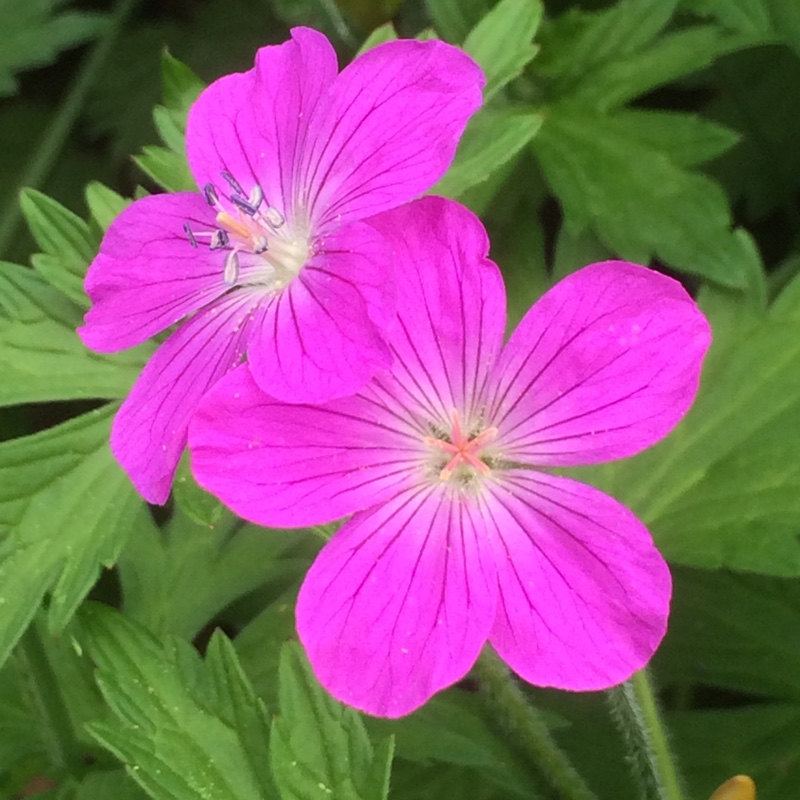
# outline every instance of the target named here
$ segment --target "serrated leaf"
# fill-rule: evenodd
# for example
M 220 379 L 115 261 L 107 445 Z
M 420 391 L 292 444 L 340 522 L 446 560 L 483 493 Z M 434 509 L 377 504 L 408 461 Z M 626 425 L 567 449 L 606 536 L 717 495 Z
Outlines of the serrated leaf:
M 162 55 L 161 64 L 162 87 L 164 103 L 167 108 L 176 111 L 181 112 L 184 118 L 191 106 L 205 87 L 205 83 L 185 64 L 171 55 L 169 51 L 165 49 Z
M 644 50 L 625 57 L 619 57 L 587 75 L 564 95 L 571 102 L 605 112 L 611 111 L 636 98 L 666 84 L 710 66 L 719 57 L 753 45 L 751 37 L 729 34 L 712 25 L 700 25 L 663 36 Z
M 657 256 L 671 266 L 732 287 L 743 287 L 751 252 L 731 230 L 731 216 L 724 191 L 708 177 L 682 169 L 664 153 L 631 136 L 629 130 L 617 126 L 614 118 L 563 107 L 552 109 L 532 145 L 545 175 L 563 207 L 568 223 L 575 233 L 590 225 L 608 247 L 628 260 L 645 263 Z
M 667 111 L 658 111 L 634 109 L 618 111 L 613 117 L 613 123 L 618 131 L 665 154 L 677 165 L 683 167 L 697 166 L 718 157 L 732 148 L 742 139 L 741 135 L 729 128 L 695 114 Z
M 87 650 L 98 668 L 97 681 L 105 698 L 116 717 L 116 724 L 96 722 L 87 726 L 91 735 L 125 764 L 134 780 L 157 800 L 263 800 L 238 733 L 210 710 L 216 699 L 197 681 L 204 671 L 196 655 L 185 642 L 171 640 L 163 645 L 143 628 L 120 614 L 102 606 L 89 606 L 82 617 L 87 637 Z
M 161 536 L 154 531 L 138 535 L 131 541 L 120 559 L 119 572 L 126 600 L 126 613 L 157 633 L 170 633 L 193 638 L 207 622 L 231 603 L 260 586 L 276 580 L 291 580 L 310 563 L 310 556 L 304 556 L 302 538 L 297 531 L 274 531 L 251 526 L 243 526 L 226 510 L 219 522 L 211 526 L 199 524 L 178 508 Z
M 206 653 L 206 663 L 216 687 L 218 707 L 226 721 L 236 729 L 262 792 L 263 800 L 279 797 L 270 773 L 268 759 L 271 718 L 262 700 L 257 696 L 240 663 L 235 650 L 229 639 L 217 630 L 212 637 Z
M 144 346 L 120 355 L 108 356 L 96 354 L 86 349 L 74 331 L 82 321 L 80 311 L 59 292 L 51 287 L 33 271 L 16 265 L 0 262 L 0 371 L 4 378 L 0 385 L 0 406 L 57 400 L 125 397 L 148 356 L 151 347 Z
M 115 463 L 108 448 L 109 427 L 115 408 L 108 406 L 32 436 L 0 443 L 0 665 L 33 617 L 46 591 L 52 593 L 47 620 L 52 631 L 61 631 L 96 580 L 101 566 L 112 566 L 128 536 L 152 525 L 146 508 L 132 488 L 126 475 Z
M 158 146 L 145 146 L 140 155 L 134 157 L 135 163 L 154 181 L 169 192 L 196 191 L 197 187 L 189 169 L 186 157 L 170 149 Z
M 3 32 L 3 45 L 0 51 L 0 96 L 11 95 L 17 91 L 17 83 L 14 78 L 15 74 L 27 69 L 53 62 L 60 52 L 72 48 L 96 37 L 104 30 L 107 20 L 106 15 L 82 11 L 58 11 L 64 0 L 29 0 L 24 3 L 0 3 L 0 28 Z
M 527 64 L 534 58 L 539 48 L 532 42 L 541 21 L 543 9 L 540 0 L 501 0 L 472 30 L 464 42 L 463 49 L 476 60 L 484 70 L 487 81 L 484 91 L 484 98 L 487 102 L 501 88 L 520 75 Z
M 271 766 L 282 800 L 308 800 L 312 798 L 328 798 L 332 800 L 386 800 L 393 750 L 393 738 L 387 738 L 373 748 L 358 713 L 336 701 L 319 686 L 299 644 L 290 642 L 284 645 L 281 656 L 279 675 L 281 715 L 274 720 L 271 741 Z
M 542 123 L 542 117 L 535 112 L 503 110 L 499 111 L 485 110 L 478 113 L 469 124 L 460 142 L 454 162 L 444 177 L 431 189 L 431 193 L 458 199 L 469 189 L 487 180 L 498 170 L 517 156 L 536 135 Z
M 94 242 L 88 224 L 53 199 L 34 189 L 23 189 L 20 198 L 20 205 L 29 227 L 43 253 L 32 257 L 33 265 L 51 285 L 60 290 L 81 307 L 88 307 L 89 301 L 83 289 L 83 282 L 87 269 L 95 254 Z
M 85 197 L 93 220 L 102 231 L 106 230 L 117 216 L 132 202 L 100 183 L 95 181 L 87 185 L 85 191 Z

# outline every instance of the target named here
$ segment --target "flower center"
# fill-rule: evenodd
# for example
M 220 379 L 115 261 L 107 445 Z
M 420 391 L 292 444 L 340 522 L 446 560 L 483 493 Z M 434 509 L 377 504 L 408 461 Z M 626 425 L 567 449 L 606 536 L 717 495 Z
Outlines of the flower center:
M 498 435 L 497 428 L 493 427 L 487 428 L 472 436 L 466 434 L 462 429 L 461 422 L 457 410 L 452 410 L 450 415 L 451 427 L 449 438 L 431 437 L 424 437 L 423 441 L 425 445 L 446 455 L 449 458 L 439 473 L 440 480 L 447 481 L 457 472 L 461 472 L 464 477 L 472 477 L 476 472 L 486 476 L 491 475 L 491 468 L 480 456 L 481 450 Z
M 220 194 L 215 184 L 207 183 L 204 189 L 205 200 L 216 212 L 217 227 L 210 231 L 193 231 L 188 222 L 184 223 L 184 231 L 193 248 L 203 244 L 211 250 L 225 252 L 222 267 L 223 279 L 226 285 L 261 285 L 277 291 L 289 283 L 299 272 L 310 256 L 309 231 L 288 226 L 283 214 L 265 201 L 263 189 L 257 183 L 247 195 L 237 180 L 226 170 L 220 174 L 230 188 L 230 195 L 222 195 L 227 201 L 227 206 L 220 201 Z

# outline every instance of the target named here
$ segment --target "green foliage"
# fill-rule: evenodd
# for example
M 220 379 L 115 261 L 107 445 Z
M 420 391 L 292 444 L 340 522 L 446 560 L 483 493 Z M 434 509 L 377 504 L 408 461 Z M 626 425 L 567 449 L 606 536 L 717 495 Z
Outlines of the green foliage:
M 740 237 L 731 232 L 731 217 L 724 192 L 714 181 L 700 174 L 686 171 L 663 150 L 655 149 L 651 143 L 656 122 L 645 123 L 644 138 L 637 135 L 636 117 L 626 115 L 622 126 L 617 126 L 616 119 L 564 105 L 551 110 L 534 144 L 543 172 L 564 207 L 567 223 L 573 233 L 590 226 L 610 249 L 630 261 L 647 263 L 656 256 L 673 266 L 730 286 L 742 287 L 751 253 Z
M 357 713 L 332 699 L 318 684 L 298 644 L 286 643 L 283 648 L 279 671 L 281 715 L 274 720 L 271 745 L 271 764 L 275 780 L 282 800 L 305 800 L 312 797 L 330 798 L 334 800 L 385 800 L 388 794 L 390 772 L 394 743 L 390 737 L 373 746 Z
M 108 448 L 109 426 L 114 407 L 107 407 L 24 439 L 0 443 L 0 623 L 0 661 L 1 665 L 37 610 L 45 592 L 51 592 L 48 623 L 53 632 L 62 629 L 96 581 L 101 566 L 111 566 L 132 531 L 146 531 L 150 523 L 145 508 L 122 471 L 115 465 Z
M 0 3 L 0 28 L 3 32 L 3 46 L 0 50 L 0 97 L 13 94 L 19 89 L 14 76 L 22 71 L 54 61 L 60 52 L 77 46 L 96 37 L 102 32 L 106 19 L 104 14 L 81 11 L 60 10 L 66 3 L 62 0 L 29 0 L 24 3 Z
M 543 8 L 539 0 L 501 0 L 470 32 L 463 44 L 464 50 L 474 58 L 484 70 L 487 82 L 484 91 L 485 102 L 513 79 L 519 76 L 538 51 L 538 46 L 533 44 L 532 40 L 540 24 Z
M 83 614 L 88 653 L 97 667 L 97 682 L 116 720 L 93 723 L 88 728 L 93 737 L 125 764 L 134 780 L 155 800 L 195 800 L 198 796 L 211 800 L 267 800 L 274 795 L 261 767 L 252 760 L 259 754 L 253 748 L 255 737 L 265 737 L 270 721 L 262 705 L 244 706 L 255 697 L 231 650 L 218 642 L 210 652 L 204 665 L 187 643 L 174 638 L 162 643 L 137 624 L 105 607 L 89 606 Z

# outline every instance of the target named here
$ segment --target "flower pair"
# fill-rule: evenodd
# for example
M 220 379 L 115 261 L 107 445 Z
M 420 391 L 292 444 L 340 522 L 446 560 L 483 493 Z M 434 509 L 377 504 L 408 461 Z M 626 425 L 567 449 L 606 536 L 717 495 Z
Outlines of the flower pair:
M 394 717 L 411 711 L 467 673 L 487 639 L 522 678 L 539 685 L 578 690 L 606 688 L 625 679 L 649 659 L 665 632 L 670 592 L 670 574 L 643 525 L 627 509 L 595 489 L 553 474 L 552 469 L 630 456 L 664 437 L 691 405 L 709 338 L 708 324 L 678 282 L 624 261 L 592 265 L 559 283 L 532 308 L 504 346 L 505 292 L 498 268 L 487 259 L 488 239 L 477 217 L 457 204 L 433 196 L 401 205 L 430 184 L 449 164 L 458 135 L 477 104 L 480 76 L 465 56 L 447 45 L 401 42 L 375 49 L 335 77 L 335 67 L 322 68 L 323 37 L 300 28 L 286 45 L 261 51 L 255 71 L 216 82 L 201 96 L 190 117 L 188 155 L 205 196 L 181 195 L 138 202 L 112 227 L 86 283 L 96 305 L 88 316 L 83 338 L 113 349 L 161 330 L 191 310 L 195 314 L 161 346 L 118 416 L 112 445 L 145 497 L 163 500 L 188 428 L 193 470 L 199 482 L 243 517 L 271 527 L 303 527 L 352 515 L 322 551 L 305 579 L 296 607 L 298 632 L 320 681 L 339 699 L 371 713 Z M 276 74 L 297 89 L 295 108 L 276 101 Z M 167 446 L 156 470 L 141 465 L 160 441 Z M 381 117 L 381 107 L 403 115 Z

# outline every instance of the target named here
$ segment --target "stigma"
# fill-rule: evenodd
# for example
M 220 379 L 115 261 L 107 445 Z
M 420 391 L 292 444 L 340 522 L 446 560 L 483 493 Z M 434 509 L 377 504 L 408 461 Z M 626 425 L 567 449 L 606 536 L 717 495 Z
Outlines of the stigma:
M 448 459 L 439 472 L 439 480 L 448 482 L 455 474 L 468 479 L 477 474 L 487 476 L 491 474 L 491 467 L 481 456 L 481 451 L 496 438 L 498 431 L 495 427 L 486 428 L 474 434 L 467 433 L 463 430 L 458 412 L 454 408 L 450 413 L 450 434 L 444 438 L 431 436 L 423 438 L 423 443 L 434 450 L 445 455 Z

